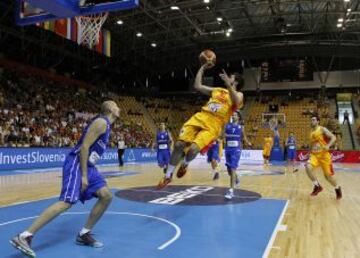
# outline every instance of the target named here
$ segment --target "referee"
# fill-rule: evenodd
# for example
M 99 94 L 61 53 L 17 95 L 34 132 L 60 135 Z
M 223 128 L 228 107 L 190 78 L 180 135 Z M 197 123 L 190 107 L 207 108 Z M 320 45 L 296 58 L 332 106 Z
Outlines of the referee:
M 119 165 L 121 168 L 124 164 L 123 157 L 126 147 L 126 145 L 124 139 L 124 135 L 122 134 L 120 134 L 118 142 L 117 141 L 118 153 Z

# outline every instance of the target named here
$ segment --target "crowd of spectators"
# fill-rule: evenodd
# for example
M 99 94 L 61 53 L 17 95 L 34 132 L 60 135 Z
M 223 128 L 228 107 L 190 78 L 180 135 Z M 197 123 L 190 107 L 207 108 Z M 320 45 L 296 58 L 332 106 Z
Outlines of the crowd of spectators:
M 63 85 L 38 77 L 23 75 L 5 70 L 0 75 L 0 147 L 70 147 L 74 146 L 80 137 L 83 130 L 99 110 L 99 105 L 105 96 L 100 91 L 80 88 L 72 86 Z M 115 147 L 119 136 L 124 134 L 127 146 L 132 147 L 150 147 L 152 138 L 151 134 L 143 129 L 141 125 L 125 121 L 122 119 L 115 124 L 111 137 L 111 145 Z M 132 114 L 130 109 L 131 115 L 141 115 L 136 112 Z

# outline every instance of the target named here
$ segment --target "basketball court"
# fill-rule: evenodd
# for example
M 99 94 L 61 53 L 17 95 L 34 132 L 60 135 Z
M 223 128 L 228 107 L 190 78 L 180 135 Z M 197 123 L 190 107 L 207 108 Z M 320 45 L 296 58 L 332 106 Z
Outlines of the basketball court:
M 66 255 L 76 255 L 76 257 L 113 257 L 120 253 L 125 257 L 200 257 L 209 258 L 222 257 L 226 258 L 245 257 L 306 257 L 311 247 L 315 257 L 356 257 L 357 244 L 359 191 L 356 185 L 360 179 L 358 166 L 344 164 L 336 166 L 337 174 L 343 185 L 355 186 L 346 188 L 344 199 L 340 202 L 336 201 L 332 188 L 324 182 L 326 190 L 315 198 L 309 196 L 311 184 L 306 177 L 303 167 L 296 174 L 285 174 L 283 165 L 260 169 L 260 164 L 249 164 L 241 165 L 239 172 L 241 179 L 240 189 L 236 189 L 236 198 L 228 202 L 223 198 L 229 178 L 223 170 L 219 181 L 213 183 L 208 164 L 198 165 L 182 180 L 175 179 L 169 187 L 157 192 L 155 186 L 162 173 L 154 163 L 140 165 L 127 165 L 121 169 L 116 166 L 107 166 L 101 168 L 114 194 L 112 203 L 104 217 L 94 231 L 97 237 L 105 242 L 105 247 L 100 250 L 74 245 L 74 239 L 94 201 L 76 205 L 37 234 L 34 249 L 40 257 L 62 257 Z M 61 174 L 58 167 L 49 171 L 45 169 L 35 170 L 10 171 L 12 175 L 4 173 L 0 177 L 1 184 L 0 241 L 6 243 L 15 234 L 30 224 L 42 210 L 57 199 Z M 8 244 L 2 244 L 1 249 L 2 257 L 22 257 Z M 353 242 L 336 241 L 340 234 L 344 238 L 352 238 Z M 316 247 L 327 243 L 327 249 Z M 353 252 L 349 252 L 348 245 L 352 245 Z M 333 226 L 340 223 L 342 228 Z
M 231 200 L 225 200 L 224 195 L 228 189 L 229 178 L 223 163 L 219 180 L 213 182 L 210 165 L 202 162 L 190 165 L 189 172 L 181 179 L 174 178 L 170 185 L 160 191 L 155 189 L 163 174 L 155 162 L 131 163 L 129 158 L 123 168 L 111 163 L 99 167 L 113 194 L 112 202 L 102 218 L 92 232 L 104 243 L 104 248 L 92 248 L 76 245 L 75 238 L 95 202 L 78 203 L 36 234 L 32 247 L 39 258 L 45 257 L 108 258 L 118 257 L 133 258 L 306 258 L 355 258 L 360 257 L 360 169 L 357 163 L 335 163 L 334 169 L 345 196 L 339 202 L 335 198 L 334 189 L 319 174 L 318 179 L 325 190 L 315 197 L 310 196 L 313 185 L 306 175 L 303 163 L 298 163 L 299 172 L 289 173 L 284 162 L 274 162 L 269 166 L 262 166 L 262 160 L 247 160 L 242 162 L 237 172 L 240 178 L 240 185 L 235 191 L 235 197 Z M 106 56 L 110 42 L 102 28 L 107 21 L 111 26 L 124 25 L 122 20 L 113 18 L 113 13 L 142 9 L 150 21 L 144 21 L 144 27 L 154 23 L 159 31 L 148 36 L 140 32 L 143 28 L 131 22 L 131 11 L 124 16 L 127 20 L 133 43 L 138 38 L 143 38 L 143 43 L 125 45 L 129 38 L 124 38 L 118 50 L 120 67 L 126 69 L 127 57 L 136 52 L 136 73 L 143 60 L 147 70 L 158 61 L 152 51 L 171 46 L 171 54 L 162 60 L 160 68 L 168 72 L 169 61 L 180 55 L 185 57 L 192 56 L 194 50 L 181 52 L 180 46 L 167 41 L 170 34 L 176 42 L 180 42 L 181 27 L 188 27 L 189 40 L 183 44 L 191 47 L 190 42 L 196 42 L 197 46 L 216 47 L 220 35 L 229 38 L 233 32 L 233 22 L 248 23 L 258 32 L 257 21 L 270 12 L 270 18 L 276 30 L 272 35 L 276 38 L 282 37 L 287 33 L 292 36 L 308 36 L 314 32 L 298 33 L 294 21 L 285 21 L 286 12 L 276 6 L 281 2 L 286 4 L 293 1 L 231 1 L 226 8 L 241 10 L 228 21 L 222 17 L 229 9 L 216 10 L 216 4 L 210 4 L 205 7 L 191 9 L 190 1 L 166 1 L 165 7 L 155 11 L 138 0 L 81 1 L 77 0 L 16 0 L 14 23 L 20 26 L 34 25 L 49 29 L 49 22 L 67 21 L 62 26 L 67 29 L 63 37 L 93 50 L 97 48 Z M 4 169 L 0 171 L 0 256 L 4 258 L 18 258 L 25 257 L 8 243 L 10 239 L 28 227 L 46 207 L 57 201 L 61 187 L 62 167 L 42 166 L 41 168 L 23 169 Z M 262 53 L 255 47 L 248 52 L 238 65 L 244 71 L 248 65 L 247 79 L 254 81 L 249 90 L 260 91 L 260 77 L 266 76 L 265 82 L 276 84 L 277 80 L 270 69 L 276 62 L 261 62 L 259 68 L 267 70 L 265 74 L 255 74 L 250 63 L 251 54 L 257 58 L 267 51 L 273 42 L 266 42 Z M 294 77 L 285 80 L 314 81 L 313 73 L 306 64 L 310 59 L 304 54 L 290 62 L 289 66 L 280 62 L 285 68 L 297 66 Z M 305 1 L 304 8 L 299 5 L 295 8 L 299 13 L 295 20 L 302 21 L 304 15 L 313 15 L 314 5 L 324 4 L 324 10 L 317 13 L 327 18 L 332 1 Z M 325 75 L 318 68 L 319 80 L 315 83 L 326 85 L 334 58 L 334 50 L 343 35 L 337 38 L 332 34 L 324 42 L 332 47 L 329 57 L 330 65 Z M 265 2 L 270 6 L 262 14 L 250 15 L 244 2 L 256 2 L 260 7 Z M 337 28 L 343 31 L 357 20 L 339 17 Z M 359 0 L 354 7 L 338 11 L 345 17 L 358 14 Z M 229 52 L 226 43 L 219 48 L 229 61 L 241 52 Z M 172 16 L 184 19 L 182 23 L 171 23 Z M 196 25 L 196 13 L 202 18 L 203 26 Z M 99 67 L 90 65 L 88 71 L 95 74 Z M 283 113 L 279 120 L 285 128 L 287 122 Z M 257 111 L 264 113 L 258 126 L 268 113 L 259 107 Z M 285 37 L 279 48 L 292 42 Z M 207 11 L 216 18 L 207 22 Z M 190 68 L 184 65 L 185 75 L 187 79 Z M 295 71 L 289 68 L 282 71 L 285 75 Z M 149 77 L 141 83 L 148 89 Z M 298 113 L 294 113 L 291 121 L 296 122 Z M 171 20 L 165 25 L 160 21 L 165 18 Z M 354 54 L 349 47 L 346 58 Z M 306 128 L 304 123 L 296 129 L 300 131 Z M 254 36 L 249 32 L 244 43 Z M 359 41 L 357 30 L 352 37 Z M 307 54 L 309 47 L 305 46 L 302 50 Z M 349 1 L 334 1 L 339 5 Z M 185 5 L 182 10 L 176 3 Z M 139 82 L 134 80 L 132 86 L 136 86 Z M 279 147 L 279 157 L 284 154 Z M 49 68 L 56 68 L 61 61 Z M 190 65 L 199 60 L 195 57 Z M 176 76 L 170 72 L 168 78 Z M 312 41 L 306 37 L 303 42 Z M 334 79 L 337 86 L 342 84 Z M 235 45 L 241 50 L 243 45 Z M 299 107 L 295 112 L 303 112 Z M 237 41 L 242 40 L 238 33 Z M 71 77 L 68 70 L 65 76 Z M 317 22 L 312 21 L 304 27 Z M 57 34 L 62 33 L 59 26 Z M 271 85 L 264 88 L 272 90 Z M 199 1 L 207 4 L 211 1 Z M 39 39 L 46 41 L 46 36 Z

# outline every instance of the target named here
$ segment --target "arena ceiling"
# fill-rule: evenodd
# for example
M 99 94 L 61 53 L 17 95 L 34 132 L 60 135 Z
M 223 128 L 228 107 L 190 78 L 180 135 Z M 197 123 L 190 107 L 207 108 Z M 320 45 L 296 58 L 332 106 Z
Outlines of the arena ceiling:
M 214 49 L 227 60 L 241 57 L 250 58 L 261 58 L 270 56 L 309 55 L 317 55 L 330 56 L 334 55 L 353 56 L 355 49 L 359 54 L 360 33 L 359 0 L 215 0 L 210 0 L 208 4 L 201 0 L 186 0 L 182 1 L 164 0 L 142 0 L 140 8 L 129 11 L 116 13 L 110 17 L 106 26 L 110 28 L 119 44 L 117 50 L 120 57 L 130 50 L 146 58 L 161 60 L 165 66 L 171 61 L 177 60 L 181 63 L 191 62 L 200 49 L 207 48 Z M 137 37 L 138 32 L 142 33 L 142 37 Z M 156 43 L 156 48 L 150 45 Z M 339 19 L 344 19 L 340 23 Z M 119 20 L 122 24 L 117 24 Z
M 122 67 L 123 77 L 137 69 L 158 73 L 177 68 L 197 65 L 197 56 L 202 49 L 209 48 L 214 49 L 221 61 L 229 61 L 243 59 L 262 59 L 271 57 L 310 56 L 330 61 L 334 57 L 349 58 L 358 66 L 360 62 L 360 21 L 359 0 L 209 0 L 209 4 L 201 0 L 140 0 L 140 7 L 132 10 L 112 13 L 104 26 L 112 32 L 112 45 L 113 57 L 108 68 Z M 61 57 L 67 57 L 67 65 L 71 65 L 75 68 L 74 62 L 89 63 L 88 67 L 94 67 L 94 64 L 104 62 L 101 58 L 75 46 L 67 41 L 55 36 L 50 32 L 43 31 L 33 26 L 22 28 L 15 26 L 13 18 L 14 0 L 2 0 L 0 4 L 0 45 L 2 49 L 8 48 L 11 53 L 18 52 L 19 47 L 28 53 L 27 59 L 32 59 L 31 55 L 38 57 L 34 46 L 41 49 L 41 56 L 52 64 Z M 320 69 L 328 68 L 328 63 L 319 63 Z M 139 38 L 138 33 L 143 34 Z

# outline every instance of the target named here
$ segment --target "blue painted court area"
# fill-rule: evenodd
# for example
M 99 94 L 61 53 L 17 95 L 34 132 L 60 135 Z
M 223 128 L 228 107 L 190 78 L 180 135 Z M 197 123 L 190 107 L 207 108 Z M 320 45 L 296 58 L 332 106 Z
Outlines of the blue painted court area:
M 94 199 L 84 205 L 77 204 L 65 214 L 56 219 L 37 234 L 33 240 L 33 247 L 39 258 L 45 257 L 58 258 L 68 257 L 85 258 L 111 258 L 115 257 L 132 258 L 235 258 L 243 257 L 248 258 L 262 257 L 280 217 L 286 204 L 285 200 L 260 199 L 246 203 L 204 206 L 190 205 L 167 205 L 136 202 L 114 197 L 113 201 L 107 212 L 94 230 L 95 236 L 105 244 L 104 248 L 96 249 L 74 245 L 75 236 L 84 223 L 88 212 L 94 203 Z M 9 239 L 26 228 L 43 209 L 57 200 L 49 199 L 8 207 L 0 208 L 0 253 L 2 258 L 19 258 L 23 256 L 9 244 Z

